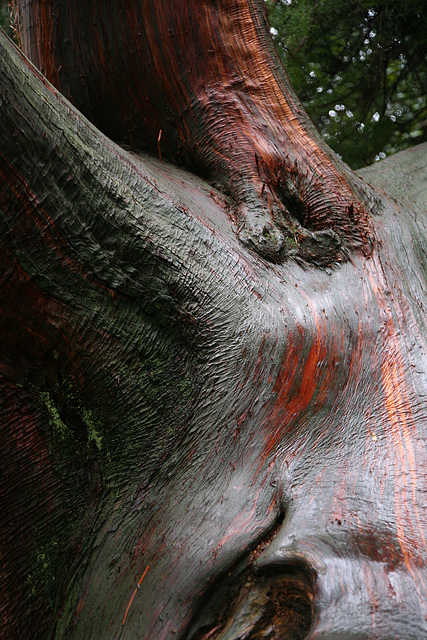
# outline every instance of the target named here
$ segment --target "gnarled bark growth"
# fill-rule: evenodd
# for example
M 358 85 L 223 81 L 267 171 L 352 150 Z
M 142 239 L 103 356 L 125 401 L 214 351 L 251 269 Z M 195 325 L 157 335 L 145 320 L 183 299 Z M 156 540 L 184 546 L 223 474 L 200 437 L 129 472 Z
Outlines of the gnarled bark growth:
M 205 181 L 168 162 L 121 148 L 97 130 L 48 83 L 2 34 L 0 53 L 0 209 L 1 213 L 0 346 L 2 457 L 1 503 L 5 514 L 0 539 L 2 636 L 5 640 L 90 639 L 226 640 L 272 638 L 423 638 L 426 634 L 427 503 L 425 497 L 426 453 L 426 246 L 425 199 L 410 182 L 422 163 L 418 152 L 407 153 L 405 186 L 412 203 L 392 201 L 343 167 L 310 135 L 297 106 L 295 120 L 285 118 L 283 72 L 269 67 L 258 80 L 242 66 L 245 87 L 232 84 L 227 68 L 209 88 L 212 105 L 203 113 L 202 98 L 180 69 L 191 113 L 172 101 L 167 64 L 158 56 L 169 47 L 162 20 L 181 21 L 174 32 L 179 43 L 188 6 L 201 25 L 217 20 L 211 66 L 216 75 L 226 41 L 235 61 L 253 37 L 271 65 L 259 2 L 217 3 L 177 2 L 169 16 L 162 2 L 126 3 L 128 28 L 133 33 L 142 6 L 162 37 L 152 38 L 153 57 L 163 70 L 164 102 L 147 94 L 163 126 L 161 153 L 203 164 L 201 171 L 224 186 L 233 202 Z M 261 249 L 274 260 L 265 260 L 246 243 L 239 241 L 232 206 L 262 211 L 267 192 L 280 199 L 281 231 L 295 233 L 294 250 Z M 68 77 L 74 102 L 73 78 L 87 54 L 58 65 L 58 45 L 67 46 L 69 25 L 61 19 L 62 4 L 22 3 L 21 25 L 29 8 L 41 14 L 28 28 L 52 33 L 54 59 L 46 46 L 42 62 L 50 77 Z M 277 150 L 287 183 L 301 187 L 313 178 L 320 191 L 313 189 L 316 216 L 300 220 L 272 180 L 271 149 Z M 229 107 L 247 101 L 248 110 L 232 120 L 237 139 L 221 165 L 195 151 L 205 130 L 212 154 L 228 146 L 218 136 L 225 123 L 206 116 L 216 103 L 229 124 Z M 93 96 L 80 104 L 114 137 L 126 138 L 113 116 L 121 100 L 108 78 L 98 79 L 103 60 L 94 65 L 89 86 L 112 91 L 111 121 L 102 121 Z M 157 124 L 138 123 L 142 100 L 130 114 L 135 127 L 133 143 L 153 131 L 151 150 L 157 151 Z M 184 41 L 200 75 L 211 78 L 199 56 L 194 28 Z M 108 22 L 107 2 L 81 6 L 89 46 L 94 33 L 83 15 L 89 5 Z M 318 233 L 329 228 L 340 235 L 339 249 L 333 252 Z M 267 73 L 281 86 L 276 107 L 267 84 Z M 180 145 L 179 125 L 195 117 L 193 129 Z M 131 69 L 125 35 L 117 49 Z M 105 55 L 112 53 L 105 28 L 101 29 Z M 253 135 L 258 162 L 246 150 Z M 272 190 L 256 187 L 258 171 Z M 293 203 L 305 200 L 288 186 Z M 167 130 L 166 109 L 176 123 Z M 255 68 L 264 63 L 255 47 Z M 392 184 L 385 171 L 377 181 Z M 130 99 L 126 84 L 122 93 L 124 104 Z
M 230 196 L 241 239 L 267 257 L 279 261 L 290 255 L 297 255 L 306 261 L 326 264 L 345 258 L 350 249 L 363 248 L 367 253 L 371 242 L 366 202 L 360 193 L 360 186 L 319 137 L 295 96 L 271 42 L 264 3 L 259 0 L 222 0 L 218 2 L 179 0 L 129 0 L 125 2 L 78 2 L 71 5 L 63 0 L 40 0 L 19 3 L 18 21 L 23 49 L 54 85 L 109 136 L 136 149 L 149 151 L 183 165 L 215 183 Z

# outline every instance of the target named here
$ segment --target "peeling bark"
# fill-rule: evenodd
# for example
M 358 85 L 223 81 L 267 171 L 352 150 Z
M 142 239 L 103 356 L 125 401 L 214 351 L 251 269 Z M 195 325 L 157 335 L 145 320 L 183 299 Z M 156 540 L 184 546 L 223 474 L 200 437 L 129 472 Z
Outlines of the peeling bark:
M 394 200 L 345 169 L 317 141 L 301 145 L 293 127 L 286 153 L 318 178 L 315 154 L 326 153 L 331 171 L 318 188 L 333 205 L 313 222 L 314 233 L 330 228 L 344 239 L 339 254 L 310 257 L 307 249 L 277 254 L 241 241 L 233 210 L 244 198 L 230 185 L 234 180 L 250 191 L 256 166 L 243 165 L 237 177 L 230 168 L 250 141 L 236 124 L 237 142 L 220 171 L 204 158 L 202 172 L 218 181 L 227 194 L 164 159 L 180 157 L 162 145 L 162 160 L 119 147 L 80 114 L 1 34 L 0 67 L 0 225 L 0 299 L 1 463 L 0 502 L 2 506 L 0 626 L 4 640 L 90 639 L 223 640 L 274 638 L 417 640 L 427 635 L 426 568 L 427 503 L 425 499 L 427 394 L 426 325 L 426 227 L 421 148 L 362 174 L 367 180 L 400 195 L 395 176 L 405 185 L 406 199 Z M 230 34 L 258 16 L 258 4 L 238 2 Z M 201 3 L 220 22 L 214 32 L 222 43 L 231 3 Z M 267 122 L 280 131 L 270 144 L 284 147 L 281 97 Z M 191 146 L 208 122 L 199 111 L 200 125 L 182 156 L 182 163 L 201 162 Z M 263 77 L 259 91 L 245 90 L 253 105 L 269 98 Z M 37 28 L 50 26 L 47 3 L 34 3 L 45 11 Z M 170 19 L 176 20 L 187 4 L 178 1 Z M 211 149 L 215 149 L 217 130 L 209 120 Z M 228 81 L 223 74 L 215 95 L 222 105 L 221 89 Z M 51 76 L 58 67 L 56 58 L 43 69 Z M 175 125 L 186 118 L 173 103 Z M 195 85 L 189 86 L 184 99 L 193 104 Z M 103 68 L 94 65 L 90 87 Z M 156 134 L 150 146 L 157 153 Z

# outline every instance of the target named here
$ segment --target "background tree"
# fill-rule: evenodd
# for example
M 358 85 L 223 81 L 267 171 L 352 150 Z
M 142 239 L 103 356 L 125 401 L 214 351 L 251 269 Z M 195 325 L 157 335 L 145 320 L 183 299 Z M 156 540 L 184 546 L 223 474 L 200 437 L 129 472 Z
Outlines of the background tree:
M 75 14 L 67 1 L 21 3 L 18 23 L 23 46 L 71 97 L 123 146 L 102 134 L 1 33 L 0 66 L 0 366 L 1 630 L 5 640 L 176 638 L 191 640 L 350 637 L 418 640 L 426 635 L 427 504 L 425 500 L 427 403 L 425 162 L 414 150 L 365 175 L 400 201 L 388 198 L 346 168 L 324 145 L 298 104 L 269 40 L 263 2 L 222 0 L 212 3 L 162 0 L 120 3 L 82 3 Z M 165 160 L 165 155 L 195 169 L 222 189 Z M 151 155 L 128 147 L 145 144 Z M 127 119 L 114 120 L 121 107 Z
M 314 122 L 330 145 L 352 168 L 359 168 L 389 154 L 426 140 L 427 134 L 427 20 L 424 1 L 416 0 L 401 2 L 358 0 L 345 1 L 319 0 L 280 0 L 270 3 L 270 18 L 276 43 L 283 57 L 294 88 Z

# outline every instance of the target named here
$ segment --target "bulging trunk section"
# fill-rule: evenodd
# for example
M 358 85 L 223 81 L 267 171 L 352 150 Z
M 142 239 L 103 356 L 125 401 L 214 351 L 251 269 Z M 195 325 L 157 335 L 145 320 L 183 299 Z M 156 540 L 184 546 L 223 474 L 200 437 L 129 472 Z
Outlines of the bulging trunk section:
M 363 196 L 363 188 L 321 140 L 293 93 L 269 36 L 265 5 L 262 0 L 222 0 L 218 2 L 188 0 L 130 0 L 125 3 L 94 0 L 70 4 L 64 0 L 17 1 L 20 39 L 23 49 L 54 85 L 110 137 L 135 149 L 144 150 L 183 165 L 208 179 L 231 198 L 231 207 L 243 242 L 275 262 L 296 256 L 307 262 L 326 265 L 347 259 L 350 250 L 370 251 L 373 235 L 369 214 L 371 206 Z

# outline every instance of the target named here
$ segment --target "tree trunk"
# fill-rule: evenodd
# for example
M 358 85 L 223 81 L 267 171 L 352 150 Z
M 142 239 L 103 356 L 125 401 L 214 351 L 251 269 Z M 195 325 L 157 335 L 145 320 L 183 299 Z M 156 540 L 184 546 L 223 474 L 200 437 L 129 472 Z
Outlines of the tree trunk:
M 53 84 L 102 130 L 116 141 L 166 157 L 198 173 L 217 185 L 230 196 L 241 239 L 264 255 L 277 260 L 295 253 L 305 261 L 329 263 L 346 256 L 350 248 L 368 249 L 370 242 L 366 203 L 361 197 L 358 185 L 322 141 L 295 97 L 271 41 L 268 31 L 265 3 L 261 0 L 225 0 L 200 2 L 181 0 L 129 0 L 125 2 L 78 2 L 72 11 L 65 0 L 24 1 L 19 4 L 18 21 L 23 49 Z
M 111 141 L 83 116 L 1 35 L 0 72 L 1 272 L 0 281 L 1 467 L 1 627 L 4 640 L 134 639 L 230 640 L 360 638 L 419 640 L 427 635 L 426 375 L 426 239 L 423 149 L 407 152 L 362 175 L 400 200 L 390 199 L 344 167 L 314 134 L 270 48 L 262 2 L 155 2 L 85 3 L 72 16 L 65 2 L 38 1 L 20 4 L 21 42 L 45 73 L 98 125 L 132 151 Z M 210 183 L 167 161 L 166 157 L 207 177 Z

